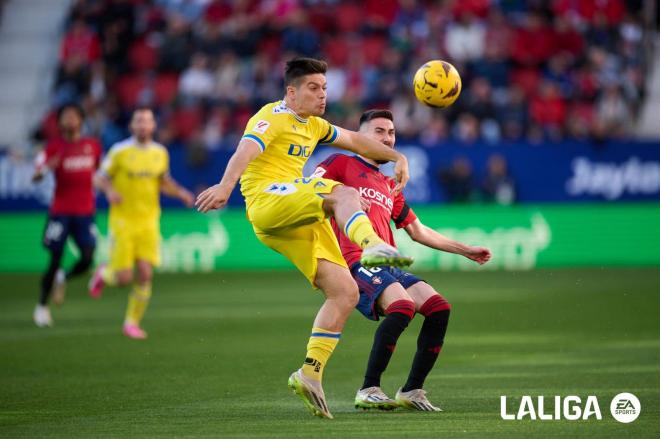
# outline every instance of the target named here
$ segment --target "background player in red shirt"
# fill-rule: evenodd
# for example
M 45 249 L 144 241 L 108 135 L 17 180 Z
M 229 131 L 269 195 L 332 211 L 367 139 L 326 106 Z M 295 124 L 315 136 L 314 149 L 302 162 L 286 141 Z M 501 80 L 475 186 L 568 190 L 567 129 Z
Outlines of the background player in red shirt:
M 50 141 L 43 152 L 38 156 L 33 181 L 40 181 L 47 171 L 53 171 L 55 179 L 55 191 L 43 237 L 43 244 L 50 253 L 50 262 L 42 278 L 39 301 L 34 311 L 33 318 L 38 327 L 52 326 L 53 322 L 48 305 L 49 296 L 53 293 L 55 303 L 62 303 L 64 295 L 66 279 L 82 274 L 91 266 L 96 243 L 96 230 L 94 222 L 95 202 L 93 187 L 93 176 L 99 164 L 102 150 L 98 140 L 81 135 L 84 116 L 82 108 L 74 104 L 67 104 L 58 110 L 58 121 L 61 137 Z M 80 252 L 80 258 L 66 274 L 60 267 L 66 241 L 70 235 L 73 239 Z
M 401 406 L 422 411 L 441 411 L 427 400 L 422 385 L 434 365 L 443 344 L 450 312 L 450 305 L 433 287 L 412 274 L 396 268 L 383 266 L 368 269 L 359 264 L 361 249 L 350 241 L 333 220 L 333 226 L 343 254 L 360 290 L 359 311 L 371 320 L 378 320 L 380 315 L 385 317 L 376 332 L 365 375 L 363 386 L 357 393 L 355 401 L 356 407 L 388 410 Z M 357 189 L 368 208 L 368 216 L 379 236 L 391 245 L 395 244 L 389 221 L 394 221 L 397 228 L 403 228 L 413 240 L 431 248 L 458 254 L 482 264 L 490 260 L 491 254 L 487 248 L 466 245 L 444 236 L 423 224 L 407 204 L 403 194 L 393 195 L 394 181 L 380 172 L 380 163 L 358 156 L 335 154 L 326 159 L 315 171 L 314 176 L 335 180 Z M 417 350 L 407 382 L 398 390 L 395 401 L 388 397 L 380 388 L 380 379 L 389 362 L 399 337 L 416 312 L 426 317 L 417 340 Z M 391 147 L 395 145 L 395 132 L 392 113 L 387 110 L 370 110 L 362 114 L 360 121 L 360 132 Z

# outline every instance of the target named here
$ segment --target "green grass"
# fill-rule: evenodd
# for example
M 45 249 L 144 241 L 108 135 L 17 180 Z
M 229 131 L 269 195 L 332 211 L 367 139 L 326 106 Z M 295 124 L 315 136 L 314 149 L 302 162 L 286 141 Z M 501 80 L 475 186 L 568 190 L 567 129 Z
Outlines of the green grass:
M 389 413 L 357 412 L 351 403 L 359 385 L 376 325 L 355 313 L 350 319 L 341 342 L 326 371 L 325 388 L 335 421 L 312 418 L 285 386 L 289 374 L 301 364 L 312 319 L 321 302 L 320 296 L 310 291 L 301 275 L 290 273 L 218 273 L 206 275 L 157 275 L 153 302 L 144 323 L 151 336 L 146 342 L 127 340 L 119 334 L 127 292 L 111 289 L 99 303 L 85 297 L 83 281 L 71 284 L 66 305 L 53 311 L 57 327 L 39 330 L 30 322 L 38 278 L 32 275 L 0 275 L 0 437 L 123 437 L 282 437 L 349 437 L 353 438 L 489 436 L 506 437 L 660 437 L 660 270 L 625 270 L 567 270 L 518 273 L 428 273 L 424 276 L 453 303 L 453 312 L 444 350 L 426 385 L 431 400 L 445 408 L 442 414 L 397 411 Z M 603 421 L 501 421 L 499 395 L 517 399 L 524 395 L 598 395 Z M 382 385 L 392 395 L 406 378 L 420 324 L 418 317 L 402 337 Z M 625 390 L 636 394 L 642 402 L 642 414 L 633 424 L 619 424 L 609 414 L 609 402 L 614 395 Z

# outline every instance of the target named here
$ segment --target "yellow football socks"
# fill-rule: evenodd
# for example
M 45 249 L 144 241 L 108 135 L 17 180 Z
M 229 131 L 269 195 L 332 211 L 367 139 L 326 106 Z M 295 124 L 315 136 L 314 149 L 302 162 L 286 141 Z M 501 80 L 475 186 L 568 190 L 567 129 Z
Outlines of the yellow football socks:
M 358 245 L 363 249 L 379 243 L 383 243 L 384 242 L 376 233 L 366 213 L 362 211 L 357 211 L 348 220 L 344 228 L 344 233 L 350 240 Z
M 107 265 L 102 268 L 101 273 L 101 279 L 102 277 L 104 283 L 109 286 L 115 286 L 117 283 L 115 274 L 113 270 Z
M 307 354 L 301 371 L 308 377 L 316 380 L 321 381 L 324 368 L 328 360 L 340 339 L 341 333 L 329 331 L 318 327 L 314 327 L 307 346 Z
M 135 284 L 132 291 L 129 296 L 125 319 L 125 324 L 135 325 L 139 326 L 145 312 L 151 296 L 151 283 L 144 285 Z

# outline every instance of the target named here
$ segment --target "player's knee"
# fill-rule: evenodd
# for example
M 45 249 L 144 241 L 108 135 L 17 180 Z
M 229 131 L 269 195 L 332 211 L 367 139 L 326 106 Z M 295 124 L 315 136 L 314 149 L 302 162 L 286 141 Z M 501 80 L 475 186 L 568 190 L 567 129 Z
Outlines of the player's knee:
M 415 312 L 415 302 L 411 299 L 401 298 L 391 303 L 384 311 L 385 315 L 388 315 L 392 313 L 399 313 L 408 316 L 411 320 L 414 316 Z
M 418 311 L 422 315 L 426 317 L 433 315 L 438 315 L 442 314 L 444 316 L 448 319 L 451 310 L 451 306 L 444 297 L 439 294 L 434 294 L 428 299 L 422 305 Z
M 116 273 L 116 279 L 118 284 L 121 285 L 127 285 L 133 282 L 133 274 L 132 270 L 122 270 L 117 272 Z
M 138 280 L 140 284 L 144 284 L 149 283 L 152 281 L 153 275 L 151 271 L 145 271 L 147 270 L 138 272 Z
M 355 308 L 358 303 L 359 299 L 359 291 L 357 286 L 353 283 L 352 285 L 348 284 L 343 290 L 343 292 L 339 298 L 338 302 L 343 310 L 349 313 Z

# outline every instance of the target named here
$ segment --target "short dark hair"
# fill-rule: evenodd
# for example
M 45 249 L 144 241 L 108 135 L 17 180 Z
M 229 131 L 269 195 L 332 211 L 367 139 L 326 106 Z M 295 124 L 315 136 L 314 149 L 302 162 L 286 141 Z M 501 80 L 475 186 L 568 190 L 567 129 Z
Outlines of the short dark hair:
M 83 109 L 81 105 L 77 103 L 67 103 L 59 107 L 57 111 L 57 121 L 59 122 L 64 112 L 70 109 L 71 109 L 78 113 L 80 119 L 84 121 L 85 118 L 85 114 Z
M 361 116 L 359 122 L 360 128 L 364 124 L 374 119 L 379 118 L 383 118 L 388 119 L 394 123 L 393 115 L 391 111 L 386 109 L 372 109 L 364 112 Z
M 132 113 L 133 115 L 138 112 L 147 111 L 148 111 L 155 115 L 154 109 L 150 106 L 146 105 L 139 105 L 134 108 Z
M 285 86 L 293 85 L 297 85 L 297 80 L 304 76 L 312 74 L 325 74 L 327 70 L 327 63 L 324 61 L 312 58 L 300 57 L 287 61 L 285 69 Z

